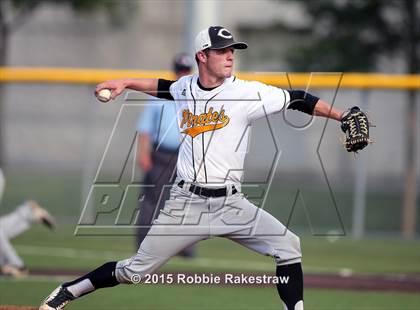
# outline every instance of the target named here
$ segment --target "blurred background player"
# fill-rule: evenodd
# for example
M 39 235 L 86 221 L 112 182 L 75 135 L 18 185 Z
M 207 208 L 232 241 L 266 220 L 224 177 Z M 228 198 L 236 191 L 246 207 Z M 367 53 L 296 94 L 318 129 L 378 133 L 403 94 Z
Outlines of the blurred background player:
M 176 118 L 176 110 L 173 102 L 168 102 L 168 104 L 159 104 L 154 100 L 150 100 L 144 111 L 138 121 L 137 129 L 139 133 L 138 140 L 138 164 L 145 174 L 143 184 L 148 185 L 155 185 L 152 187 L 145 187 L 143 191 L 143 198 L 140 204 L 140 213 L 137 224 L 138 225 L 136 251 L 150 229 L 152 222 L 164 205 L 165 201 L 169 198 L 169 188 L 163 186 L 172 184 L 176 175 L 176 166 L 179 146 L 181 139 Z M 188 54 L 182 53 L 175 56 L 173 62 L 173 70 L 176 81 L 183 76 L 191 74 L 192 64 L 192 59 Z M 194 245 L 185 249 L 179 253 L 180 256 L 190 258 L 195 256 Z M 162 189 L 164 190 L 161 198 Z
M 51 215 L 36 202 L 32 200 L 27 200 L 10 213 L 2 216 L 0 216 L 0 275 L 7 275 L 19 278 L 26 276 L 28 272 L 23 261 L 16 252 L 10 242 L 11 239 L 17 236 L 30 228 L 32 224 L 38 222 L 42 223 L 51 229 L 55 226 L 55 220 Z M 2 171 L 0 168 L 0 202 L 2 197 L 5 185 L 5 179 Z

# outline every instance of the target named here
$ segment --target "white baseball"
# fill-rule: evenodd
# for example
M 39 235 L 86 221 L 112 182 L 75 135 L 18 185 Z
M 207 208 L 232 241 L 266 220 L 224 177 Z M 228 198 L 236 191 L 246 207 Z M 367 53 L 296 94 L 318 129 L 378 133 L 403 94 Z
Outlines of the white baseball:
M 111 98 L 111 90 L 109 89 L 101 89 L 98 93 L 98 94 L 97 98 L 102 102 L 108 102 Z

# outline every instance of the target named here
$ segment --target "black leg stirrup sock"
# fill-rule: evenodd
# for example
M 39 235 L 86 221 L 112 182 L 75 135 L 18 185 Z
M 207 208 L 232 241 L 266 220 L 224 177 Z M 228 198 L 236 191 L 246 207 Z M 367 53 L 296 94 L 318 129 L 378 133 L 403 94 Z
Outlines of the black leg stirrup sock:
M 90 280 L 95 289 L 110 287 L 115 286 L 119 284 L 115 276 L 115 270 L 117 262 L 108 262 L 87 274 L 73 281 L 69 282 L 63 284 L 64 287 L 68 287 L 86 279 Z
M 277 290 L 282 300 L 289 310 L 294 310 L 297 303 L 302 300 L 303 302 L 303 274 L 302 270 L 301 263 L 296 263 L 294 264 L 278 266 L 277 265 L 276 274 L 279 278 L 279 282 L 277 285 Z

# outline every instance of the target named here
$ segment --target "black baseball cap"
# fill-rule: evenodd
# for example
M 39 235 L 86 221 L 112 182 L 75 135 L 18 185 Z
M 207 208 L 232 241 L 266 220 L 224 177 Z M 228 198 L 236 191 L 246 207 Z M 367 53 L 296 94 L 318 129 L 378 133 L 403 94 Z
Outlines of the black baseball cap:
M 229 30 L 222 26 L 212 26 L 199 32 L 195 39 L 195 53 L 205 49 L 220 49 L 228 47 L 232 47 L 236 49 L 245 49 L 249 46 L 244 42 L 238 42 L 234 40 L 233 36 Z
M 173 68 L 174 72 L 189 71 L 190 71 L 193 65 L 193 63 L 192 59 L 188 54 L 184 53 L 180 53 L 174 57 L 173 64 Z

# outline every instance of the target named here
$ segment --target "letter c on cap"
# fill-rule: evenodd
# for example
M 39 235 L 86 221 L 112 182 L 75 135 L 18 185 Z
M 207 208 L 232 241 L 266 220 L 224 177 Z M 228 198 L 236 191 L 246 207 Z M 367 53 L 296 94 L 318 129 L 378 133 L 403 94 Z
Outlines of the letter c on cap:
M 227 39 L 231 39 L 232 37 L 231 33 L 227 30 L 227 29 L 223 28 L 219 30 L 217 34 L 219 36 Z

